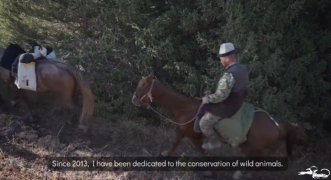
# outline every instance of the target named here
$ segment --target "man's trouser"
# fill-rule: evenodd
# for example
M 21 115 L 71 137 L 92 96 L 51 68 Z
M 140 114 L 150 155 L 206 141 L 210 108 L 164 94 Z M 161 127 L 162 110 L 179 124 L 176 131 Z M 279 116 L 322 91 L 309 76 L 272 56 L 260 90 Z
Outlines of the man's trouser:
M 203 132 L 205 136 L 209 139 L 215 140 L 219 138 L 219 136 L 216 131 L 215 132 L 214 125 L 222 118 L 213 115 L 209 113 L 206 113 L 201 119 L 199 124 L 202 132 Z

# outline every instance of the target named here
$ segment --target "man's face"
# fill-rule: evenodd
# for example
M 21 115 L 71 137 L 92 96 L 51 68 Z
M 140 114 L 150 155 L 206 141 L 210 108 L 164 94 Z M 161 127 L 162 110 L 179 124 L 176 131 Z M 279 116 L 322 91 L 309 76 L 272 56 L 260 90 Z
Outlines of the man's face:
M 226 67 L 227 61 L 227 57 L 220 57 L 220 63 L 225 67 Z

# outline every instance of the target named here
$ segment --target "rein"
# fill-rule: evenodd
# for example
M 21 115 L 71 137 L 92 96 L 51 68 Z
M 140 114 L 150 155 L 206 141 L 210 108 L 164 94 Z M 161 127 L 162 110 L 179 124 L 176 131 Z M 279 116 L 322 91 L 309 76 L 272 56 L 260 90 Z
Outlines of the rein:
M 175 124 L 178 125 L 184 125 L 188 124 L 193 121 L 194 121 L 198 113 L 198 110 L 195 116 L 190 120 L 188 122 L 182 123 L 178 123 L 173 120 L 170 119 L 164 116 L 153 108 L 149 103 L 145 103 L 141 101 L 146 97 L 149 98 L 149 99 L 152 104 L 153 100 L 152 93 L 151 93 L 154 86 L 154 82 L 155 80 L 153 79 L 152 83 L 148 92 L 139 99 L 140 103 L 141 103 L 147 106 L 147 108 L 152 110 L 157 114 L 170 122 Z M 134 93 L 134 97 L 138 99 L 136 96 L 136 93 Z M 182 111 L 184 110 L 180 110 L 178 111 Z M 192 107 L 191 109 L 193 109 Z

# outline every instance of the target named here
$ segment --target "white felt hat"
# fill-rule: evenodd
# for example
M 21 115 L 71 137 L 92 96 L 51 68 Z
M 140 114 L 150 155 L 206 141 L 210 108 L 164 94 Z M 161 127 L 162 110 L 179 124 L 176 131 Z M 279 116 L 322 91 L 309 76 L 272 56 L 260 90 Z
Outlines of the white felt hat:
M 221 44 L 219 52 L 219 57 L 224 57 L 229 55 L 237 53 L 236 52 L 236 51 L 233 44 L 231 43 L 224 43 L 222 44 Z

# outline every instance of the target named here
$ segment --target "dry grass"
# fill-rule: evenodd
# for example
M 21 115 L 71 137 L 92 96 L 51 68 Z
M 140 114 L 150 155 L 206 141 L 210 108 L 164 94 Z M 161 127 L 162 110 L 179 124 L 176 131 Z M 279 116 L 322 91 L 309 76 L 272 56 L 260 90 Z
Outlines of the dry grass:
M 122 180 L 126 179 L 139 180 L 165 179 L 172 180 L 190 180 L 207 179 L 198 172 L 148 172 L 136 171 L 124 172 L 94 171 L 90 172 L 86 171 L 76 171 L 54 172 L 50 171 L 46 166 L 46 161 L 45 157 L 50 156 L 152 156 L 156 156 L 162 151 L 168 148 L 174 136 L 174 127 L 165 129 L 164 125 L 153 126 L 146 120 L 136 120 L 132 121 L 123 119 L 114 123 L 110 120 L 98 118 L 94 118 L 93 121 L 91 136 L 87 137 L 81 134 L 75 125 L 67 125 L 65 121 L 70 116 L 60 108 L 56 106 L 49 111 L 41 110 L 43 113 L 43 121 L 36 127 L 23 126 L 19 133 L 12 137 L 5 139 L 0 137 L 0 179 L 10 179 L 14 180 L 25 179 L 63 179 L 72 180 L 80 179 L 84 180 L 88 179 L 95 180 Z M 330 142 L 330 138 L 320 138 L 317 142 L 301 146 L 295 146 L 295 154 L 297 157 L 286 172 L 261 172 L 262 177 L 267 180 L 276 179 L 281 180 L 302 179 L 312 179 L 309 176 L 305 177 L 296 175 L 298 172 L 304 170 L 312 165 L 331 169 L 330 160 L 331 147 L 328 142 Z M 196 150 L 188 139 L 184 139 L 182 143 L 177 151 L 177 155 L 186 155 L 195 156 L 199 155 Z M 14 116 L 0 114 L 0 131 L 7 128 L 12 121 Z M 234 155 L 238 152 L 230 148 L 224 146 L 220 152 L 227 156 Z M 219 172 L 218 177 L 212 179 L 231 179 L 233 172 Z M 273 154 L 283 154 L 284 150 L 282 144 Z

